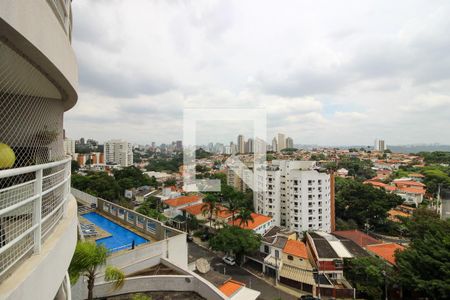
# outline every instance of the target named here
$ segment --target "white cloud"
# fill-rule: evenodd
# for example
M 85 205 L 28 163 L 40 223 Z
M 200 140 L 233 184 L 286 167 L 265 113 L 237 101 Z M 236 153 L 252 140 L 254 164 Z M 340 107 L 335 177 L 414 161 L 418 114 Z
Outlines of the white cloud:
M 165 142 L 181 138 L 182 107 L 267 108 L 270 136 L 280 131 L 305 144 L 371 144 L 374 138 L 383 137 L 391 144 L 426 142 L 449 143 L 450 132 L 442 129 L 450 127 L 449 106 L 450 81 L 448 77 L 450 43 L 449 2 L 443 0 L 430 3 L 419 1 L 347 1 L 344 7 L 341 2 L 317 1 L 312 2 L 288 1 L 201 1 L 94 1 L 81 0 L 73 2 L 74 18 L 73 45 L 79 60 L 80 78 L 79 100 L 77 106 L 67 113 L 65 125 L 68 134 L 73 137 L 87 136 L 103 140 L 119 137 L 142 143 Z M 206 140 L 227 142 L 245 130 L 245 125 L 225 125 L 220 133 L 210 125 L 203 133 Z

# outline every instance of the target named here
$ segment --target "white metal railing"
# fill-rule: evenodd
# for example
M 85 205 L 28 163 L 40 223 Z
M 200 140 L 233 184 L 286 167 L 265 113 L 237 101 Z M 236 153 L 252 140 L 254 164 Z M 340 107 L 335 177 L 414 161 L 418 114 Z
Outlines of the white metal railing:
M 68 158 L 63 160 L 44 164 L 5 170 L 0 170 L 0 208 L 0 278 L 9 271 L 22 259 L 27 255 L 40 253 L 42 244 L 49 235 L 54 227 L 65 214 L 67 201 L 70 190 L 71 160 Z

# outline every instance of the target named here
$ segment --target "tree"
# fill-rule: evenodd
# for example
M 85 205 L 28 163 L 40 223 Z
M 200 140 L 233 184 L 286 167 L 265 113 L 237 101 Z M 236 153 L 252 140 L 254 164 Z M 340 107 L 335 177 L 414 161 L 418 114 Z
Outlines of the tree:
M 346 259 L 344 263 L 344 272 L 345 278 L 352 282 L 360 296 L 365 299 L 382 299 L 382 295 L 384 294 L 385 278 L 392 278 L 392 274 L 393 272 L 392 267 L 388 267 L 385 262 L 378 258 L 371 256 L 361 257 Z M 384 274 L 386 271 L 386 277 Z
M 450 294 L 450 220 L 441 220 L 437 214 L 425 208 L 418 208 L 409 220 L 404 220 L 411 241 L 409 247 L 403 251 L 396 254 L 396 263 L 398 270 L 398 278 L 405 290 L 415 291 L 419 293 L 424 297 L 428 297 L 432 299 L 447 299 Z
M 132 300 L 152 300 L 152 297 L 146 295 L 142 293 L 137 293 L 139 294 L 134 294 L 131 299 Z
M 241 193 L 237 193 L 233 191 L 232 193 L 227 193 L 225 197 L 225 194 L 224 197 L 226 202 L 224 205 L 227 209 L 232 215 L 232 222 L 234 225 L 235 217 L 236 213 L 241 209 L 243 208 L 243 201 L 244 195 Z
M 69 272 L 72 283 L 76 283 L 81 275 L 82 276 L 86 277 L 88 285 L 88 299 L 93 300 L 93 290 L 96 276 L 98 275 L 98 269 L 106 264 L 107 256 L 108 256 L 107 249 L 102 245 L 98 245 L 94 242 L 80 241 L 77 245 L 71 262 L 69 268 Z M 113 282 L 114 289 L 118 289 L 122 287 L 125 277 L 124 273 L 118 268 L 111 266 L 107 266 L 105 270 L 105 280 Z
M 237 217 L 237 220 L 239 220 L 239 226 L 248 226 L 249 221 L 253 222 L 254 220 L 252 216 L 252 211 L 249 210 L 244 208 L 245 209 L 241 209 Z
M 171 186 L 175 186 L 176 184 L 176 179 L 172 178 L 168 179 L 164 181 L 164 186 L 166 187 Z
M 210 227 L 212 227 L 212 224 L 213 216 L 218 214 L 218 200 L 216 196 L 212 194 L 208 194 L 203 200 L 204 204 L 201 209 L 202 209 L 202 212 L 205 216 L 207 213 L 210 223 Z
M 244 229 L 234 226 L 226 226 L 219 231 L 210 241 L 210 245 L 213 250 L 216 250 L 234 254 L 240 262 L 242 257 L 245 254 L 250 254 L 258 250 L 261 244 L 261 237 L 257 234 L 251 230 Z
M 77 172 L 80 168 L 80 166 L 77 160 L 72 160 L 71 163 L 71 172 L 73 173 Z
M 404 202 L 403 199 L 397 195 L 388 193 L 384 190 L 378 189 L 355 180 L 350 179 L 336 178 L 336 217 L 346 221 L 354 220 L 360 229 L 365 229 L 366 224 L 376 229 L 380 228 L 384 228 L 387 222 L 387 212 L 392 208 Z

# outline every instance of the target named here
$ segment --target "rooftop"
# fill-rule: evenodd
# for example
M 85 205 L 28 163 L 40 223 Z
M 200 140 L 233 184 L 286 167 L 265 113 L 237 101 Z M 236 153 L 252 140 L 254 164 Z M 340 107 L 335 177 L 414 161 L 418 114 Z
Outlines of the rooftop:
M 307 259 L 308 257 L 306 246 L 303 242 L 296 240 L 287 240 L 287 241 L 283 249 L 283 251 L 285 254 L 303 258 Z
M 251 216 L 253 219 L 253 221 L 249 220 L 247 224 L 241 224 L 241 220 L 239 219 L 234 220 L 234 222 L 230 221 L 227 223 L 230 225 L 238 226 L 245 229 L 252 229 L 252 230 L 268 222 L 272 219 L 271 217 L 255 213 L 252 213 Z
M 333 234 L 340 237 L 344 237 L 350 240 L 351 240 L 361 247 L 365 247 L 364 248 L 368 245 L 381 243 L 382 242 L 360 231 L 355 229 L 355 230 L 338 231 L 334 231 Z
M 230 279 L 221 286 L 220 285 L 219 290 L 223 292 L 227 297 L 230 297 L 240 290 L 242 288 L 246 285 L 237 281 L 233 280 Z
M 166 204 L 173 207 L 176 207 L 192 203 L 194 203 L 198 202 L 201 198 L 200 196 L 196 195 L 193 195 L 189 196 L 182 196 L 177 198 L 166 200 L 163 202 Z
M 395 265 L 395 256 L 394 256 L 396 251 L 402 251 L 406 248 L 398 244 L 392 243 L 385 243 L 387 244 L 384 244 L 370 245 L 366 248 L 377 256 L 389 262 L 390 264 Z

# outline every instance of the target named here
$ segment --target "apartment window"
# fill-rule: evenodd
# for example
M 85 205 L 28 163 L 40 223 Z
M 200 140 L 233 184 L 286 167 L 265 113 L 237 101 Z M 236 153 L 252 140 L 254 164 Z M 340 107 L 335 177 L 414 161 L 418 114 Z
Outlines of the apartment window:
M 293 256 L 289 255 L 287 256 L 288 260 L 292 260 L 291 261 L 293 260 Z
M 308 185 L 312 185 L 313 184 L 313 180 L 308 180 Z
M 298 180 L 294 180 L 294 185 L 298 185 Z
M 308 200 L 312 200 L 312 195 L 308 195 Z
M 265 245 L 264 247 L 264 251 L 265 253 L 269 253 L 270 251 L 269 246 Z
M 322 180 L 318 180 L 318 184 L 321 185 L 322 184 Z

